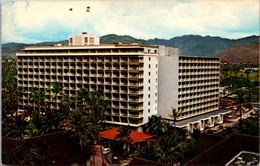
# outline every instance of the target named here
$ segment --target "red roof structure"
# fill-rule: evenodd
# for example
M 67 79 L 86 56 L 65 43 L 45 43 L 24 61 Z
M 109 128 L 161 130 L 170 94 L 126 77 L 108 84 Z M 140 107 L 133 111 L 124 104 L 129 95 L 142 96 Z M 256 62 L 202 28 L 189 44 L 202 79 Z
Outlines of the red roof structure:
M 139 142 L 141 142 L 145 140 L 156 136 L 154 135 L 148 134 L 140 132 L 134 131 L 133 130 L 130 134 L 130 136 L 134 143 Z M 118 128 L 115 128 L 113 129 L 106 130 L 100 133 L 100 137 L 109 139 L 114 140 L 115 136 L 119 134 L 118 130 L 117 132 Z

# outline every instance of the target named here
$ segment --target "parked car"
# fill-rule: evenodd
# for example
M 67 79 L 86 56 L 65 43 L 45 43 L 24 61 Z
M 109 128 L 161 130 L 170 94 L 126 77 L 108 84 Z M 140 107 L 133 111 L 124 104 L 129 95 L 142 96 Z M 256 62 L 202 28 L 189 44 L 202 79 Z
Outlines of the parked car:
M 102 154 L 106 154 L 110 153 L 110 148 L 102 148 Z

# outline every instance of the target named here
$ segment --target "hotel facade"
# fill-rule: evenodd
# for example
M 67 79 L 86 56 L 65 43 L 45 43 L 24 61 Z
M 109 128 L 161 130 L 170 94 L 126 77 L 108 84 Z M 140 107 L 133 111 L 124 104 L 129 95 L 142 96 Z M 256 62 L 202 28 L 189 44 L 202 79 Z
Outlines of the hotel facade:
M 194 127 L 203 130 L 206 125 L 211 126 L 216 123 L 223 123 L 223 112 L 219 112 L 219 58 L 213 58 L 187 57 L 180 55 L 180 49 L 172 47 L 139 45 L 135 43 L 131 44 L 112 44 L 100 45 L 99 40 L 96 36 L 85 33 L 79 35 L 69 35 L 69 46 L 61 46 L 61 45 L 37 47 L 27 47 L 21 50 L 17 53 L 18 85 L 24 92 L 19 99 L 19 110 L 26 110 L 30 104 L 29 97 L 29 93 L 32 88 L 38 88 L 43 91 L 53 88 L 51 83 L 58 82 L 63 85 L 63 89 L 67 95 L 72 96 L 76 94 L 78 90 L 84 88 L 90 91 L 95 91 L 99 90 L 105 92 L 105 99 L 111 106 L 107 112 L 105 122 L 109 125 L 129 125 L 141 131 L 144 124 L 148 122 L 148 118 L 153 115 L 160 115 L 165 119 L 171 120 L 168 114 L 171 114 L 171 106 L 182 111 L 181 115 L 178 119 L 177 126 L 192 131 Z M 62 96 L 58 96 L 55 100 L 51 99 L 51 92 L 46 92 L 46 103 L 53 109 L 59 109 L 61 106 L 61 100 Z M 208 112 L 212 115 L 201 120 L 200 116 L 205 116 Z M 77 109 L 76 106 L 71 106 L 71 111 Z M 197 117 L 198 121 L 190 120 Z M 186 119 L 187 123 L 183 123 Z

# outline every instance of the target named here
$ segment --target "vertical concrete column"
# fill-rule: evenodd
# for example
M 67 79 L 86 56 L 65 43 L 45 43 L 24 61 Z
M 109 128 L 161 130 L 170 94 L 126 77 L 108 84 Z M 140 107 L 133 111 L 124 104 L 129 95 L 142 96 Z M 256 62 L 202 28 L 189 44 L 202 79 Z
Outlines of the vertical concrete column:
M 224 114 L 220 114 L 220 122 L 223 123 L 224 118 Z
M 204 120 L 199 121 L 201 122 L 200 130 L 204 130 L 204 126 L 205 122 Z
M 211 117 L 210 117 L 209 122 L 209 127 L 215 126 L 214 125 L 213 121 L 215 119 Z
M 143 127 L 141 126 L 142 127 L 138 127 L 137 131 L 139 132 L 143 132 Z
M 190 125 L 189 122 L 186 126 L 187 132 L 190 133 Z

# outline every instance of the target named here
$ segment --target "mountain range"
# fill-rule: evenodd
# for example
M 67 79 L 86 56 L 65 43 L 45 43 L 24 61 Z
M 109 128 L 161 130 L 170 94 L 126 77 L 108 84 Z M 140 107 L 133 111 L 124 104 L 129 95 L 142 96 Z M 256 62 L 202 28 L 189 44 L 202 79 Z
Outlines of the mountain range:
M 142 39 L 137 39 L 131 36 L 127 35 L 120 36 L 115 34 L 111 34 L 100 37 L 100 44 L 109 44 L 118 42 L 127 43 L 135 43 L 153 45 L 163 45 L 171 47 L 178 47 L 181 51 L 181 55 L 192 56 L 198 56 L 209 57 L 216 56 L 223 51 L 231 46 L 248 44 L 249 43 L 259 43 L 259 36 L 249 36 L 244 38 L 236 39 L 229 39 L 218 37 L 205 36 L 205 37 L 198 35 L 186 35 L 179 37 L 174 37 L 168 40 L 164 39 L 158 39 L 158 38 L 146 40 Z M 24 48 L 26 46 L 42 46 L 53 45 L 59 43 L 63 45 L 69 45 L 67 40 L 62 41 L 54 42 L 44 42 L 32 44 L 20 43 L 10 43 L 2 44 L 2 53 L 3 57 L 15 57 L 15 53 L 20 49 Z

